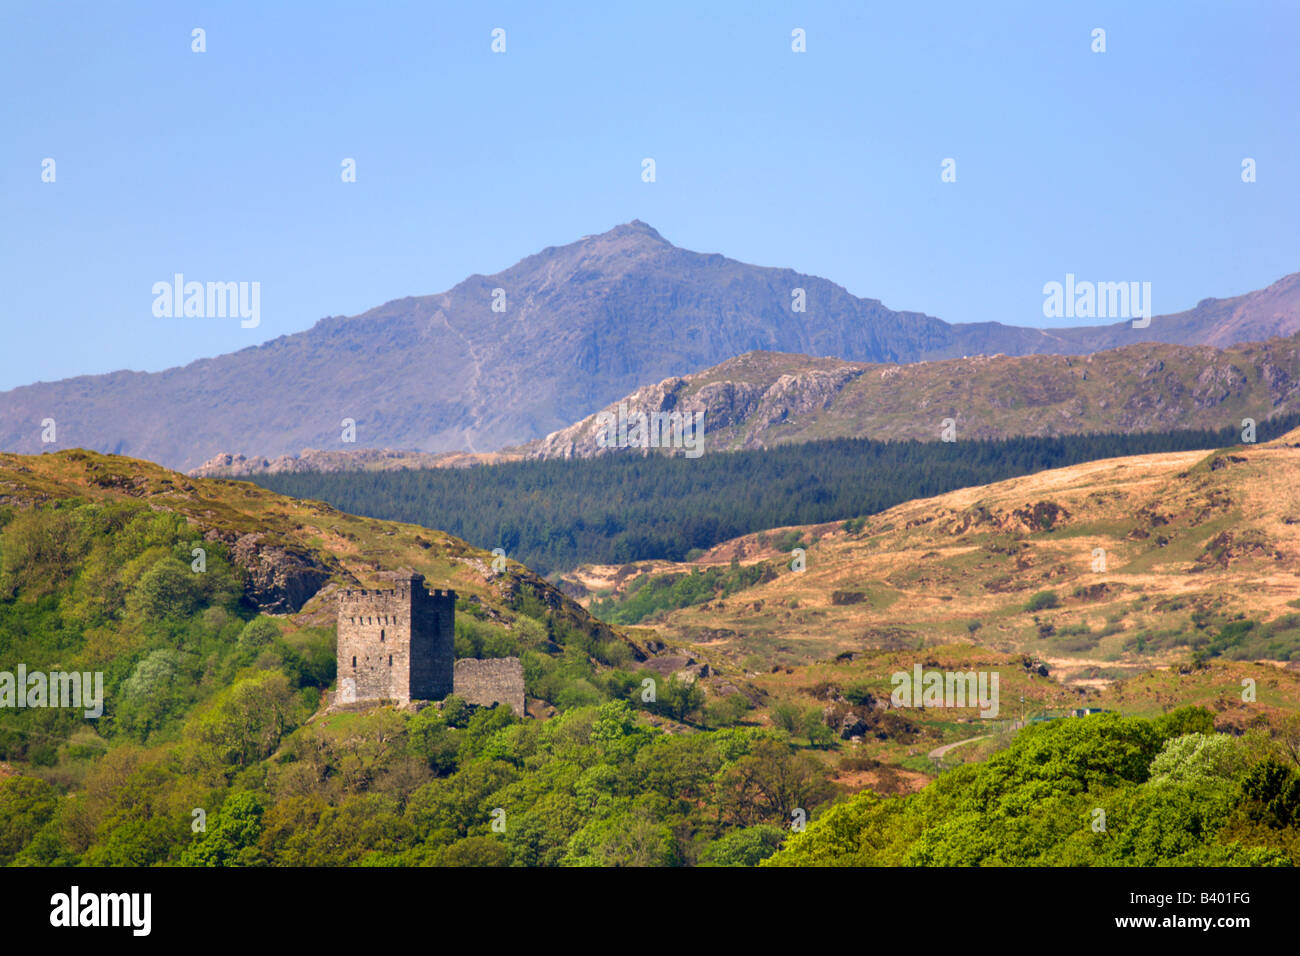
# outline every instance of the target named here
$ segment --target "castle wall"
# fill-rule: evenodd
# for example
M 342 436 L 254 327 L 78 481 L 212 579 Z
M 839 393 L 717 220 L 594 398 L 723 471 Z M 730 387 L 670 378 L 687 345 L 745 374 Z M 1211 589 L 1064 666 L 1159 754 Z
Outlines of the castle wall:
M 496 703 L 508 704 L 520 717 L 525 716 L 525 697 L 524 678 L 520 659 L 516 657 L 483 660 L 471 659 L 456 660 L 454 667 L 454 693 L 470 703 L 486 706 Z

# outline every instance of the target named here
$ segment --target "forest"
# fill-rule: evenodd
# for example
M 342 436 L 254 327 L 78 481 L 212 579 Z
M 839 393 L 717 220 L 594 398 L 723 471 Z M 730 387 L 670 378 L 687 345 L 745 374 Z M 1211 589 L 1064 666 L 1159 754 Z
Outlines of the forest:
M 840 439 L 704 455 L 694 459 L 658 454 L 622 453 L 590 459 L 531 461 L 460 468 L 257 475 L 253 480 L 271 490 L 294 497 L 321 500 L 349 513 L 419 524 L 444 530 L 484 550 L 495 549 L 543 574 L 569 570 L 580 564 L 616 564 L 655 559 L 682 561 L 691 552 L 745 534 L 788 525 L 837 521 L 873 514 L 905 501 L 1092 460 L 1138 454 L 1227 447 L 1241 441 L 1238 428 L 948 442 L 883 442 L 861 439 Z M 1260 423 L 1256 439 L 1265 442 L 1300 424 L 1300 413 Z
M 1021 731 L 1008 747 L 984 762 L 961 765 L 916 794 L 887 799 L 866 791 L 827 810 L 802 833 L 795 834 L 764 865 L 813 866 L 1294 866 L 1300 859 L 1300 736 L 1293 718 L 1282 745 L 1264 732 L 1237 736 L 1214 732 L 1211 712 L 1190 706 L 1150 720 L 1110 714 L 1054 721 Z
M 680 865 L 752 858 L 775 848 L 779 827 L 796 807 L 811 811 L 833 796 L 825 765 L 778 733 L 741 724 L 747 705 L 739 696 L 707 703 L 700 686 L 640 670 L 624 643 L 555 611 L 526 587 L 506 610 L 464 602 L 456 614 L 456 656 L 521 656 L 528 694 L 555 709 L 550 720 L 519 719 L 509 708 L 476 708 L 454 697 L 415 713 L 387 707 L 314 719 L 335 676 L 335 628 L 300 628 L 258 612 L 244 600 L 241 575 L 220 542 L 211 542 L 202 574 L 189 564 L 193 534 L 182 517 L 135 502 L 102 505 L 71 500 L 41 508 L 0 508 L 0 662 L 24 662 L 29 669 L 102 672 L 106 703 L 102 718 L 87 721 L 78 708 L 0 708 L 0 865 Z M 671 720 L 692 733 L 668 734 L 655 720 Z M 642 691 L 649 678 L 659 691 L 648 701 Z M 758 827 L 738 844 L 731 834 Z

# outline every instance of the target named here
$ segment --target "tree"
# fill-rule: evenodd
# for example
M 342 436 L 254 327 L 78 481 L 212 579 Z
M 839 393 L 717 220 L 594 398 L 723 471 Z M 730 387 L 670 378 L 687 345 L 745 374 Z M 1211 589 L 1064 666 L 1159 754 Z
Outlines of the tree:
M 407 725 L 408 745 L 411 753 L 425 761 L 430 769 L 440 775 L 446 775 L 455 771 L 457 765 L 459 744 L 456 738 L 456 732 L 450 728 L 438 708 L 426 707 L 410 718 Z
M 287 677 L 278 671 L 270 671 L 239 681 L 218 695 L 207 709 L 193 717 L 186 727 L 186 735 L 195 745 L 201 763 L 215 767 L 244 767 L 269 756 L 296 721 L 297 716 L 293 693 Z
M 252 793 L 241 791 L 227 798 L 214 825 L 188 846 L 182 854 L 181 863 L 187 866 L 243 866 L 258 865 L 264 861 L 258 842 L 262 832 L 263 806 Z
M 58 792 L 50 785 L 41 779 L 19 776 L 0 781 L 0 866 L 8 865 L 44 825 L 54 817 L 59 805 Z
M 874 791 L 864 790 L 849 801 L 829 808 L 802 832 L 790 834 L 781 850 L 764 861 L 761 865 L 774 866 L 858 866 L 879 865 L 870 853 L 869 838 L 883 831 L 881 811 L 887 806 Z
M 260 648 L 269 644 L 280 636 L 279 628 L 271 619 L 265 616 L 259 615 L 248 622 L 241 631 L 238 638 L 238 643 L 241 648 L 252 649 Z
M 668 826 L 645 812 L 626 812 L 593 821 L 575 833 L 569 843 L 564 862 L 571 866 L 629 867 L 670 866 L 679 862 L 672 832 Z
M 1290 714 L 1283 719 L 1278 729 L 1278 739 L 1284 751 L 1296 768 L 1300 768 L 1300 714 Z
M 825 778 L 820 761 L 806 753 L 795 753 L 787 743 L 767 737 L 758 740 L 750 754 L 740 759 L 725 773 L 720 785 L 721 809 L 727 818 L 744 826 L 763 822 L 788 826 L 796 809 L 803 810 L 810 818 L 812 809 L 829 798 L 832 788 Z
M 706 847 L 700 856 L 700 866 L 751 867 L 757 865 L 777 851 L 785 835 L 781 829 L 770 825 L 759 825 L 729 832 Z
M 1245 765 L 1245 755 L 1237 741 L 1225 734 L 1208 735 L 1200 733 L 1192 733 L 1169 740 L 1150 765 L 1151 785 L 1175 784 L 1207 787 L 1221 785 L 1234 779 Z
M 503 867 L 509 865 L 509 853 L 499 836 L 471 836 L 462 839 L 446 847 L 437 858 L 437 865 L 448 867 Z
M 1300 823 L 1300 774 L 1270 755 L 1249 769 L 1240 784 L 1243 795 L 1254 804 L 1250 812 L 1252 818 L 1274 829 L 1286 828 Z
M 420 832 L 443 829 L 453 832 L 459 838 L 485 832 L 492 822 L 491 813 L 500 805 L 493 799 L 497 791 L 518 778 L 518 772 L 507 763 L 479 758 L 470 762 L 451 777 L 431 781 L 413 792 L 407 802 L 405 813 L 407 820 Z
M 673 675 L 668 681 L 661 683 L 657 702 L 652 705 L 652 709 L 680 721 L 686 721 L 700 710 L 704 701 L 704 693 L 696 681 Z
M 141 577 L 132 596 L 132 603 L 137 614 L 149 621 L 177 620 L 192 614 L 197 608 L 202 597 L 200 577 L 187 566 L 175 558 L 169 556 L 158 562 Z
M 1059 595 L 1054 591 L 1050 590 L 1046 590 L 1035 593 L 1027 602 L 1025 610 L 1030 613 L 1048 609 L 1059 607 Z
M 808 738 L 810 746 L 817 748 L 826 749 L 832 745 L 836 738 L 835 731 L 828 727 L 820 709 L 814 707 L 805 712 L 800 723 L 803 734 Z
M 771 719 L 774 725 L 793 737 L 798 733 L 801 720 L 801 716 L 797 708 L 792 704 L 782 701 L 773 707 L 771 713 Z
M 3 546 L 0 550 L 0 593 L 9 596 L 19 592 L 24 600 L 31 601 L 55 592 L 73 575 L 80 546 L 74 523 L 65 511 L 46 508 L 33 508 L 18 512 L 4 527 Z
M 743 694 L 736 692 L 725 696 L 709 704 L 705 709 L 706 719 L 711 727 L 725 727 L 737 725 L 742 722 L 744 717 L 753 706 Z
M 121 701 L 118 716 L 124 727 L 143 740 L 152 732 L 160 728 L 173 713 L 183 699 L 182 662 L 180 653 L 170 648 L 158 648 L 142 658 L 120 689 Z

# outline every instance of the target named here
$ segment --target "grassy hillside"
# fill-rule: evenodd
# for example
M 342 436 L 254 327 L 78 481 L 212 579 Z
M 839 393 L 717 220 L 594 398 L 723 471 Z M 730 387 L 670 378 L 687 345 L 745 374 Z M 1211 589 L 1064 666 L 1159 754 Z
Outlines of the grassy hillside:
M 81 452 L 0 457 L 0 668 L 101 670 L 105 677 L 105 711 L 98 720 L 58 708 L 0 709 L 0 863 L 48 865 L 751 865 L 761 861 L 802 862 L 826 830 L 880 811 L 901 826 L 870 824 L 888 843 L 870 862 L 923 863 L 1073 860 L 1118 865 L 1159 859 L 1275 863 L 1297 860 L 1287 750 L 1290 717 L 1300 710 L 1300 674 L 1233 654 L 1259 635 L 1237 625 L 1238 642 L 1174 670 L 1148 670 L 1158 652 L 1133 652 L 1133 676 L 1078 694 L 1017 643 L 1012 617 L 1069 613 L 1075 598 L 1035 612 L 1007 608 L 1007 646 L 981 646 L 981 628 L 950 639 L 935 612 L 948 588 L 907 585 L 939 556 L 920 536 L 1007 535 L 1028 542 L 1030 573 L 1046 543 L 1040 492 L 1072 505 L 1095 491 L 1181 480 L 1188 501 L 1163 491 L 1172 513 L 1162 530 L 1214 519 L 1191 509 L 1201 495 L 1241 506 L 1240 527 L 1265 527 L 1291 513 L 1278 487 L 1300 445 L 1293 440 L 1211 456 L 1179 454 L 1100 463 L 905 505 L 845 529 L 797 529 L 798 537 L 826 532 L 797 580 L 843 592 L 859 558 L 894 548 L 894 600 L 827 601 L 826 609 L 899 615 L 862 633 L 831 620 L 805 639 L 729 629 L 727 614 L 763 615 L 766 589 L 791 585 L 791 571 L 751 574 L 757 538 L 735 541 L 707 556 L 725 595 L 628 629 L 602 623 L 530 571 L 513 563 L 497 576 L 487 555 L 440 531 L 350 515 L 238 482 L 191 479 L 142 462 Z M 381 585 L 409 568 L 458 591 L 457 655 L 523 657 L 531 717 L 520 720 L 506 708 L 474 709 L 452 698 L 437 707 L 340 712 L 324 709 L 334 678 L 333 592 L 342 584 Z M 961 856 L 962 832 L 922 852 L 911 837 L 978 766 L 1012 775 L 1040 799 L 1048 788 L 1071 814 L 1094 792 L 1088 748 L 1068 747 L 1048 780 L 1021 768 L 1034 717 L 1060 716 L 1081 702 L 1141 717 L 1136 757 L 1104 779 L 1120 804 L 1104 804 L 1131 847 L 1085 857 L 1064 832 L 1014 845 L 1016 856 Z M 1188 733 L 1245 735 L 1251 746 L 1229 757 L 1213 799 L 1227 826 L 1206 827 L 1170 848 L 1150 847 L 1148 824 L 1124 816 L 1167 749 Z M 889 707 L 892 673 L 915 666 L 999 671 L 1001 714 L 984 721 L 973 708 Z M 1240 592 L 1269 558 L 1228 544 L 1208 550 L 1222 594 Z M 978 531 L 941 527 L 971 510 L 961 495 L 975 495 L 991 516 Z M 1123 558 L 1157 583 L 1174 574 L 1135 551 Z M 1171 707 L 1202 706 L 1199 716 L 1160 720 Z M 1248 594 L 1256 610 L 1275 606 L 1264 587 Z M 1203 630 L 1222 645 L 1224 627 L 1211 618 Z M 792 822 L 812 820 L 807 835 L 789 840 Z M 1247 677 L 1259 690 L 1248 703 L 1240 691 Z M 981 811 L 968 812 L 961 826 L 979 828 Z M 1005 809 L 990 808 L 987 824 L 998 827 Z M 1292 555 L 1290 538 L 1271 544 Z
M 860 519 L 751 535 L 719 546 L 692 563 L 584 569 L 573 575 L 572 592 L 594 591 L 602 611 L 615 619 L 647 589 L 736 563 L 768 562 L 760 581 L 730 594 L 693 595 L 694 604 L 636 619 L 669 640 L 706 646 L 709 658 L 741 666 L 750 658 L 767 663 L 802 664 L 869 649 L 917 649 L 956 642 L 1039 657 L 1073 685 L 1094 686 L 1150 666 L 1210 658 L 1300 660 L 1300 512 L 1293 490 L 1300 471 L 1300 431 L 1271 442 L 1208 453 L 1194 451 L 1097 461 L 914 501 Z M 793 571 L 789 550 L 796 545 L 806 549 L 806 571 Z

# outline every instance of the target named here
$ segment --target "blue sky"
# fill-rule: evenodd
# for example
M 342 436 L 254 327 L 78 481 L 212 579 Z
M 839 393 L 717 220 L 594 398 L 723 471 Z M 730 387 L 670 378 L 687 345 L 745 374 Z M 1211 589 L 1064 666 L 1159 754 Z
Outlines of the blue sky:
M 357 313 L 394 298 L 443 291 L 471 273 L 493 273 L 534 252 L 640 217 L 679 246 L 828 277 L 859 295 L 952 320 L 1044 325 L 1042 284 L 1065 278 L 1151 281 L 1156 314 L 1261 287 L 1300 268 L 1300 132 L 1295 45 L 1300 13 L 1297 3 L 698 3 L 6 4 L 0 12 L 0 273 L 4 289 L 0 387 L 119 369 L 157 370 L 306 329 L 322 316 Z M 261 283 L 261 326 L 245 330 L 237 320 L 154 318 L 151 287 L 179 272 L 193 279 Z M 357 160 L 357 183 L 340 182 L 343 158 Z M 1241 182 L 1242 158 L 1256 159 L 1258 182 Z M 192 28 L 206 29 L 207 52 L 191 53 Z M 642 158 L 656 159 L 657 182 L 641 182 Z M 807 53 L 791 53 L 793 28 L 806 30 Z M 955 158 L 957 182 L 940 182 L 940 163 Z M 43 158 L 56 159 L 56 182 L 40 182 Z M 491 52 L 491 30 L 506 30 L 506 53 Z M 1106 29 L 1106 53 L 1092 53 L 1092 29 Z

